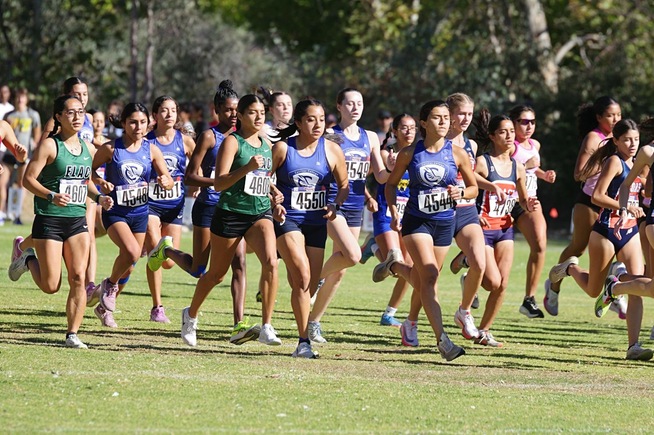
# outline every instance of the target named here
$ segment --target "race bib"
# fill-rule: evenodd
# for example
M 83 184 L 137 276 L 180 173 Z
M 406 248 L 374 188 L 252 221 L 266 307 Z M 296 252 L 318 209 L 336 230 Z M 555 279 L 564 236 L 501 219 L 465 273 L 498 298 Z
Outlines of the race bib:
M 426 214 L 432 214 L 444 212 L 454 207 L 455 203 L 446 188 L 441 187 L 419 192 L 418 199 L 419 210 Z
M 369 170 L 370 162 L 366 160 L 360 160 L 356 161 L 354 160 L 346 161 L 346 166 L 348 174 L 348 179 L 351 181 L 365 180 Z
M 164 201 L 178 199 L 182 196 L 182 182 L 181 177 L 175 177 L 174 182 L 172 189 L 168 190 L 162 187 L 155 181 L 151 181 L 149 184 L 149 198 L 156 201 Z
M 511 213 L 518 199 L 514 197 L 507 198 L 505 202 L 501 204 L 498 201 L 498 196 L 493 194 L 489 195 L 489 211 L 488 216 L 492 218 L 501 218 Z
M 326 189 L 324 186 L 318 190 L 317 190 L 312 187 L 294 187 L 291 192 L 291 207 L 296 210 L 311 211 L 322 210 L 326 205 Z
M 457 201 L 457 205 L 460 206 L 468 206 L 475 205 L 476 201 L 475 199 L 466 199 L 462 198 L 458 200 Z M 465 189 L 465 184 L 461 179 L 461 182 L 457 184 L 459 185 L 458 186 Z
M 84 205 L 86 201 L 87 195 L 87 188 L 88 180 L 84 179 L 61 179 L 59 185 L 59 192 L 70 196 L 69 205 Z
M 408 198 L 406 197 L 396 197 L 396 207 L 400 221 L 402 219 L 405 211 L 406 206 L 408 202 Z M 388 217 L 392 217 L 390 212 L 390 208 L 387 208 L 386 215 Z
M 128 207 L 138 207 L 147 204 L 148 200 L 148 183 L 144 182 L 134 184 L 117 186 L 115 187 L 117 202 L 118 205 Z
M 252 171 L 247 173 L 245 177 L 245 181 L 244 192 L 251 196 L 255 196 L 260 197 L 267 196 L 270 191 L 270 178 L 265 171 Z
M 527 191 L 530 195 L 531 196 L 535 196 L 533 195 L 537 190 L 537 177 L 535 173 L 527 173 L 526 175 L 525 182 L 525 186 Z

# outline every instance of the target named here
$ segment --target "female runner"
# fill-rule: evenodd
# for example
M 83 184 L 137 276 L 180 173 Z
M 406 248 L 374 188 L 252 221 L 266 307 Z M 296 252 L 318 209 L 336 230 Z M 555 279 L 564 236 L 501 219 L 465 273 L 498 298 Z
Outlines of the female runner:
M 27 248 L 9 267 L 9 276 L 14 282 L 29 269 L 36 284 L 44 293 L 53 294 L 59 290 L 61 283 L 61 257 L 63 256 L 68 273 L 69 292 L 66 309 L 67 327 L 65 346 L 75 348 L 88 348 L 76 335 L 82 322 L 86 303 L 84 282 L 89 250 L 89 237 L 86 222 L 86 198 L 91 198 L 109 210 L 113 204 L 112 199 L 99 194 L 95 186 L 89 182 L 91 174 L 91 156 L 86 145 L 78 136 L 85 117 L 83 105 L 77 98 L 66 95 L 57 98 L 54 103 L 54 131 L 60 132 L 40 142 L 27 168 L 24 179 L 25 187 L 35 195 L 35 218 L 32 231 L 32 237 L 35 248 Z
M 423 105 L 420 111 L 420 129 L 424 139 L 400 152 L 385 187 L 386 200 L 392 215 L 391 227 L 397 231 L 401 230 L 406 247 L 413 260 L 414 283 L 420 283 L 417 287 L 421 301 L 437 339 L 439 352 L 444 359 L 450 361 L 464 354 L 464 350 L 451 342 L 444 330 L 437 288 L 439 272 L 452 240 L 454 228 L 454 213 L 455 201 L 464 198 L 474 198 L 477 194 L 477 185 L 466 153 L 461 148 L 453 146 L 451 141 L 446 139 L 450 124 L 450 114 L 447 104 L 440 100 L 433 100 Z M 410 178 L 409 188 L 410 196 L 401 222 L 398 210 L 396 194 L 399 183 L 408 169 Z M 456 179 L 459 170 L 467 187 L 458 186 Z
M 110 276 L 103 280 L 100 286 L 100 302 L 93 311 L 105 327 L 118 327 L 113 317 L 120 285 L 122 290 L 142 251 L 148 223 L 148 184 L 151 180 L 152 167 L 159 175 L 157 181 L 159 187 L 168 190 L 173 189 L 173 181 L 168 170 L 163 154 L 146 136 L 149 120 L 148 108 L 139 103 L 128 103 L 120 116 L 120 125 L 114 125 L 125 130 L 123 136 L 99 148 L 93 159 L 93 167 L 94 171 L 103 165 L 106 167 L 104 179 L 94 175 L 94 182 L 100 185 L 103 193 L 111 195 L 115 205 L 112 210 L 102 212 L 102 221 L 110 238 L 119 247 L 119 254 L 115 260 Z
M 271 322 L 277 290 L 277 259 L 270 198 L 270 179 L 272 168 L 272 155 L 270 143 L 259 135 L 265 121 L 265 108 L 261 99 L 255 95 L 246 95 L 238 102 L 237 115 L 241 126 L 238 131 L 225 138 L 218 151 L 214 189 L 222 192 L 211 223 L 211 257 L 209 269 L 198 281 L 191 305 L 183 310 L 181 336 L 184 342 L 191 346 L 196 346 L 197 315 L 202 304 L 213 288 L 223 280 L 231 264 L 239 243 L 244 238 L 253 249 L 261 263 L 260 287 L 262 295 L 262 325 L 258 341 L 270 345 L 280 345 L 281 341 L 277 336 Z
M 612 97 L 602 96 L 593 103 L 581 106 L 577 114 L 578 124 L 578 131 L 583 139 L 576 162 L 574 174 L 576 180 L 584 181 L 584 185 L 575 203 L 572 214 L 573 222 L 572 240 L 559 256 L 559 263 L 572 256 L 580 257 L 588 245 L 593 225 L 597 220 L 600 208 L 592 203 L 591 199 L 599 174 L 600 168 L 595 168 L 590 177 L 586 181 L 580 178 L 583 169 L 592 154 L 600 148 L 606 138 L 610 136 L 613 128 L 621 118 L 621 110 L 619 105 Z M 545 285 L 544 307 L 551 316 L 558 316 L 558 302 L 561 282 L 556 283 L 546 280 Z M 619 315 L 623 318 L 624 314 L 621 309 Z
M 277 238 L 277 247 L 287 267 L 290 286 L 292 290 L 291 301 L 299 336 L 298 345 L 292 357 L 315 358 L 308 335 L 308 322 L 310 307 L 310 294 L 309 289 L 317 285 L 322 267 L 327 234 L 327 219 L 335 220 L 337 210 L 347 197 L 349 189 L 344 157 L 339 145 L 322 137 L 325 130 L 325 116 L 323 104 L 316 100 L 303 100 L 296 105 L 293 116 L 294 124 L 280 132 L 281 139 L 273 148 L 273 167 L 277 175 L 277 185 L 284 197 L 284 201 L 274 207 L 275 231 Z M 339 190 L 333 203 L 327 203 L 327 193 L 333 177 Z

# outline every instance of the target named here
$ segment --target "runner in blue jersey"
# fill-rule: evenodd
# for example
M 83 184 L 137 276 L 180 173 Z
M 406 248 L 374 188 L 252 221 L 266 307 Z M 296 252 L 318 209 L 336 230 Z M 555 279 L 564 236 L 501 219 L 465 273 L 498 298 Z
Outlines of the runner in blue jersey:
M 125 135 L 99 148 L 93 159 L 93 171 L 106 163 L 105 179 L 101 179 L 96 173 L 93 178 L 95 183 L 100 185 L 103 193 L 111 195 L 115 204 L 112 210 L 103 212 L 102 220 L 109 236 L 119 249 L 119 253 L 114 263 L 110 276 L 102 281 L 100 288 L 100 303 L 94 311 L 104 326 L 117 327 L 113 318 L 119 286 L 124 287 L 135 264 L 141 255 L 148 222 L 148 188 L 153 167 L 158 175 L 157 184 L 164 189 L 172 189 L 173 182 L 161 151 L 146 138 L 149 116 L 147 108 L 139 103 L 129 103 L 120 115 L 120 124 L 115 126 L 125 129 Z
M 160 96 L 153 103 L 152 111 L 155 121 L 155 128 L 147 135 L 147 139 L 161 151 L 173 181 L 172 189 L 164 189 L 157 183 L 156 174 L 152 172 L 148 190 L 149 199 L 148 204 L 149 208 L 148 227 L 144 244 L 147 251 L 151 253 L 146 273 L 153 304 L 149 320 L 162 323 L 171 323 L 166 315 L 161 301 L 162 279 L 162 266 L 166 269 L 172 268 L 175 263 L 171 260 L 167 260 L 161 255 L 153 261 L 152 254 L 159 252 L 163 252 L 166 247 L 178 248 L 181 241 L 181 230 L 186 191 L 184 180 L 187 159 L 193 151 L 195 145 L 191 137 L 185 135 L 176 128 L 178 124 L 178 104 L 171 96 Z
M 419 292 L 421 301 L 437 339 L 439 352 L 444 359 L 450 361 L 464 354 L 464 350 L 451 342 L 443 328 L 442 315 L 437 293 L 437 281 L 440 270 L 452 240 L 454 229 L 455 204 L 457 200 L 477 197 L 477 186 L 466 152 L 446 139 L 450 124 L 450 114 L 447 104 L 441 100 L 433 100 L 423 105 L 420 111 L 420 130 L 424 139 L 400 152 L 386 185 L 385 194 L 392 218 L 391 227 L 396 230 L 401 230 L 404 241 L 413 261 L 413 268 L 419 278 L 419 285 L 415 290 Z M 410 178 L 410 195 L 402 220 L 397 206 L 397 188 L 404 174 L 408 169 Z M 457 186 L 457 172 L 462 175 L 466 187 Z M 389 262 L 388 269 L 392 268 L 394 262 Z
M 370 177 L 369 187 L 378 205 L 378 210 L 372 214 L 374 243 L 377 247 L 375 255 L 382 262 L 387 258 L 391 249 L 400 249 L 409 271 L 412 263 L 400 234 L 391 228 L 391 215 L 385 199 L 385 183 L 380 183 L 376 178 Z M 411 115 L 404 113 L 394 118 L 381 146 L 381 156 L 385 166 L 386 173 L 390 174 L 395 164 L 397 153 L 412 144 L 416 136 L 416 122 Z M 409 282 L 403 277 L 404 274 L 400 271 L 391 296 L 385 311 L 382 315 L 379 325 L 400 327 L 401 323 L 394 316 L 409 286 Z M 402 216 L 409 197 L 409 174 L 406 170 L 397 188 L 397 204 L 398 211 Z M 387 276 L 385 267 L 379 265 L 374 269 L 377 273 L 373 275 L 373 281 L 377 282 Z M 398 262 L 393 268 L 400 267 Z
M 287 267 L 292 294 L 291 301 L 299 336 L 298 345 L 292 357 L 315 358 L 308 335 L 308 323 L 310 308 L 310 289 L 317 286 L 323 262 L 327 233 L 327 219 L 335 220 L 337 210 L 347 197 L 349 189 L 344 157 L 339 145 L 324 138 L 325 124 L 325 112 L 322 103 L 316 100 L 302 100 L 296 106 L 293 114 L 294 124 L 280 133 L 281 139 L 273 148 L 273 168 L 277 175 L 277 185 L 285 200 L 274 207 L 275 229 L 278 250 Z M 333 202 L 328 202 L 328 191 L 333 178 L 338 189 Z M 297 136 L 289 137 L 298 132 Z
M 345 159 L 349 182 L 349 194 L 347 200 L 340 206 L 335 219 L 328 222 L 328 233 L 334 242 L 332 255 L 324 264 L 321 276 L 325 281 L 317 295 L 309 319 L 309 333 L 311 341 L 319 343 L 326 342 L 321 333 L 320 321 L 345 274 L 346 269 L 358 263 L 361 258 L 361 251 L 358 244 L 358 239 L 362 223 L 363 210 L 366 205 L 371 212 L 377 211 L 377 201 L 365 190 L 365 179 L 369 172 L 383 181 L 387 175 L 380 154 L 379 140 L 376 133 L 359 127 L 358 122 L 362 115 L 364 107 L 362 94 L 353 88 L 347 88 L 340 91 L 337 96 L 337 106 L 341 119 L 339 125 L 333 128 L 337 139 L 340 143 Z M 332 184 L 327 202 L 334 203 L 338 186 Z M 315 293 L 316 289 L 310 289 Z

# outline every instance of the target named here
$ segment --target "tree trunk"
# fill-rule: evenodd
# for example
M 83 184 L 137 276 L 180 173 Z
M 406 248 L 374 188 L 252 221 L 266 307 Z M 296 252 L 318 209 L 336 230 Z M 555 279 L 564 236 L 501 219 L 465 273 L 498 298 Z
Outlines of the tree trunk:
M 129 82 L 131 101 L 137 101 L 138 93 L 138 9 L 139 5 L 138 0 L 132 0 L 132 4 L 130 14 L 131 21 L 130 22 L 130 71 Z
M 153 67 L 153 60 L 155 47 L 154 42 L 154 0 L 147 0 L 147 32 L 146 53 L 144 77 L 145 81 L 144 92 L 144 96 L 143 100 L 148 102 L 152 100 L 154 88 Z
M 528 22 L 532 39 L 536 45 L 539 68 L 544 80 L 546 87 L 554 94 L 558 94 L 558 87 L 559 69 L 552 51 L 552 46 L 547 24 L 547 19 L 542 5 L 540 0 L 524 0 L 524 4 L 527 10 Z

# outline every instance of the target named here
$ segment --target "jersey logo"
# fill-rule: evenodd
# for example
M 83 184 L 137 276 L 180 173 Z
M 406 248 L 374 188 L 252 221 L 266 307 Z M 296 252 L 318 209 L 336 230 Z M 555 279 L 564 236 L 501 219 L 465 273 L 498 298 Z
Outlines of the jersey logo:
M 437 162 L 430 162 L 418 168 L 418 175 L 420 179 L 422 184 L 429 186 L 430 185 L 438 185 L 445 176 L 447 171 L 445 166 Z
M 121 173 L 124 180 L 129 184 L 133 184 L 139 181 L 144 173 L 146 167 L 138 161 L 132 160 L 128 161 L 123 163 L 120 167 Z
M 313 173 L 307 172 L 297 173 L 292 175 L 292 179 L 295 184 L 300 187 L 307 187 L 316 186 L 320 180 L 319 176 Z
M 179 160 L 177 155 L 168 153 L 164 153 L 164 158 L 168 170 L 171 174 L 178 166 L 178 164 Z

